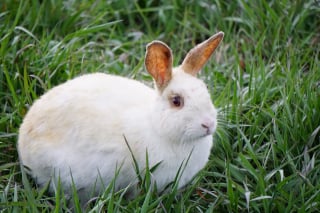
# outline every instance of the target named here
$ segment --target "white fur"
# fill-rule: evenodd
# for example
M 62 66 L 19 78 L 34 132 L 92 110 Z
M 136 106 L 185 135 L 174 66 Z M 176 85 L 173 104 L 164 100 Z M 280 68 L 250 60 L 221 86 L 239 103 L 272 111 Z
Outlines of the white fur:
M 182 164 L 186 166 L 180 178 L 179 185 L 181 187 L 188 183 L 196 173 L 204 167 L 208 159 L 212 145 L 212 134 L 217 126 L 216 111 L 211 102 L 210 96 L 203 82 L 195 77 L 184 72 L 180 66 L 172 70 L 172 79 L 162 92 L 150 88 L 134 80 L 101 73 L 90 74 L 79 77 L 51 89 L 33 104 L 21 125 L 18 146 L 20 158 L 24 165 L 30 168 L 32 175 L 40 185 L 47 183 L 53 176 L 55 181 L 59 175 L 63 188 L 71 195 L 70 188 L 72 178 L 79 192 L 81 201 L 86 201 L 91 195 L 92 190 L 94 195 L 102 191 L 115 176 L 115 172 L 119 171 L 116 181 L 116 188 L 120 189 L 137 182 L 131 154 L 124 139 L 125 136 L 140 167 L 141 173 L 145 167 L 146 151 L 148 155 L 150 168 L 160 162 L 159 166 L 153 173 L 153 177 L 160 192 L 169 183 L 173 181 Z M 181 94 L 184 98 L 184 105 L 180 110 L 169 105 L 168 96 L 173 93 Z M 205 122 L 214 123 L 209 133 L 200 125 Z M 49 187 L 53 190 L 54 184 Z M 92 189 L 95 184 L 97 189 Z

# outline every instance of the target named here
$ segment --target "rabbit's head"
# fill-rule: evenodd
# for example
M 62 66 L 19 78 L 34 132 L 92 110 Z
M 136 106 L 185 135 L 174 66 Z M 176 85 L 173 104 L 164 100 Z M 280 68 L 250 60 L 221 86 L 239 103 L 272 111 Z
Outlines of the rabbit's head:
M 217 112 L 212 103 L 211 98 L 206 86 L 203 81 L 197 78 L 197 75 L 220 43 L 224 36 L 223 32 L 219 32 L 189 51 L 182 64 L 174 69 L 172 66 L 172 53 L 170 48 L 165 44 L 159 41 L 154 41 L 147 46 L 145 62 L 146 69 L 154 79 L 156 88 L 158 95 L 156 103 L 154 107 L 154 112 L 152 116 L 152 122 L 154 130 L 162 137 L 166 137 L 171 141 L 183 141 L 181 142 L 195 141 L 204 137 L 211 137 L 215 131 L 217 126 Z

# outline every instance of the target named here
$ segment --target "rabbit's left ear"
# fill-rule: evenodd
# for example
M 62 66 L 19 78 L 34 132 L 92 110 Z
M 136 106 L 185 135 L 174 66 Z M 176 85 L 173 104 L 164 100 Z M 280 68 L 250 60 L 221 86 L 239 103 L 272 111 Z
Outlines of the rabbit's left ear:
M 147 50 L 145 58 L 145 65 L 147 70 L 151 75 L 154 78 L 157 88 L 161 91 L 167 86 L 172 77 L 172 53 L 170 48 L 164 43 L 160 41 L 154 41 L 147 45 Z
M 194 76 L 199 72 L 208 60 L 212 54 L 218 46 L 222 40 L 224 36 L 224 32 L 219 32 L 203 42 L 199 44 L 189 51 L 182 64 L 181 67 L 185 72 L 190 74 Z

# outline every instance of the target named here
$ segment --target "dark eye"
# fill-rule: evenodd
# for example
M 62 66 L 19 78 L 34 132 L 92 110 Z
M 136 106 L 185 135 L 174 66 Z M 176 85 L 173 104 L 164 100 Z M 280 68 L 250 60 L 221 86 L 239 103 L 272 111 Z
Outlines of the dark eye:
M 184 101 L 183 103 L 183 98 L 179 95 L 173 95 L 172 97 L 171 95 L 170 102 L 173 107 L 179 108 L 183 107 Z

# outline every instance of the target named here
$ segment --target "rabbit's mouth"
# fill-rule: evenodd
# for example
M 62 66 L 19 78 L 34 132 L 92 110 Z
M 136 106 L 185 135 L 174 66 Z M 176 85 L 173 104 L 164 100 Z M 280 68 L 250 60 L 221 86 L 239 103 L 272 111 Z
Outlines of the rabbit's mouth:
M 213 135 L 206 132 L 201 132 L 203 133 L 193 134 L 185 134 L 178 140 L 183 142 L 185 143 L 194 142 L 205 138 L 208 137 L 212 136 Z
M 202 139 L 207 137 L 211 137 L 213 133 L 206 131 L 208 132 L 205 132 L 201 134 L 197 135 L 199 136 L 194 136 L 192 140 L 193 142 L 193 140 L 197 140 Z
M 206 124 L 201 124 L 201 127 L 202 125 L 204 132 L 205 130 L 204 136 L 211 135 L 214 133 L 216 128 L 214 127 L 216 126 L 214 122 L 213 121 L 210 125 Z
M 185 130 L 182 134 L 182 141 L 192 141 L 204 138 L 213 135 L 216 129 L 215 127 L 216 125 L 214 124 L 212 125 L 208 126 L 210 127 L 203 125 L 201 125 L 201 128 L 197 127 L 199 128 L 190 127 L 185 129 Z
M 212 136 L 214 134 L 215 130 L 215 128 L 207 128 L 203 130 L 205 131 L 201 134 L 199 138 L 203 138 L 208 136 Z
M 202 137 L 205 137 L 210 136 L 215 132 L 212 132 L 208 130 L 204 135 L 203 133 Z

